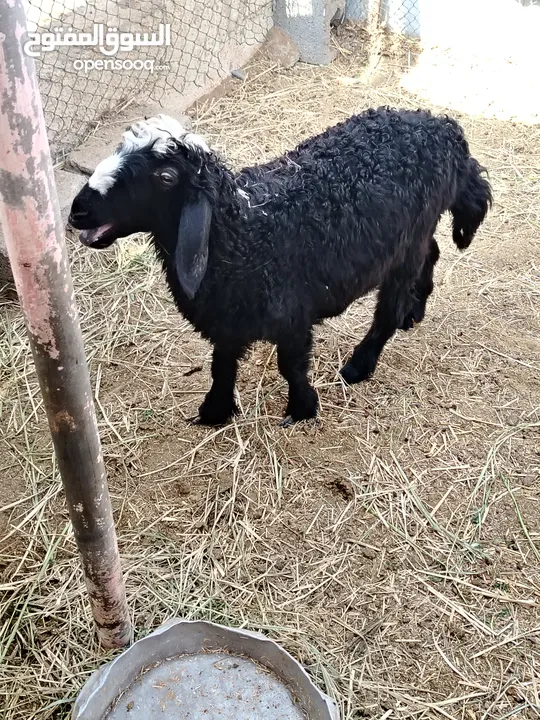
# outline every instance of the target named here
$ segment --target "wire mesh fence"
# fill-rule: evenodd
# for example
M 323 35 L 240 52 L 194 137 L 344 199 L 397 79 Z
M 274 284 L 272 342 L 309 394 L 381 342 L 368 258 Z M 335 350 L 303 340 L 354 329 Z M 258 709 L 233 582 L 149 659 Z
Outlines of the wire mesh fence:
M 272 0 L 26 0 L 28 39 L 27 51 L 35 57 L 45 115 L 53 156 L 56 160 L 80 142 L 103 114 L 136 98 L 159 100 L 168 87 L 193 98 L 204 88 L 216 82 L 247 55 L 245 50 L 262 41 L 272 24 Z
M 392 32 L 398 33 L 413 38 L 418 38 L 420 35 L 420 9 L 418 0 L 382 0 L 381 7 L 380 21 L 383 27 Z
M 347 0 L 347 17 L 365 24 L 369 32 L 373 32 L 380 28 L 412 38 L 419 38 L 421 25 L 420 8 L 421 0 Z
M 167 88 L 173 88 L 185 97 L 186 105 L 195 100 L 202 90 L 215 84 L 233 68 L 243 64 L 255 45 L 262 42 L 272 25 L 274 0 L 25 0 L 29 32 L 27 49 L 35 58 L 53 158 L 59 160 L 82 140 L 104 114 L 134 100 L 160 100 Z M 382 28 L 411 37 L 420 37 L 420 0 L 347 0 L 347 11 L 353 19 L 367 22 L 368 29 Z

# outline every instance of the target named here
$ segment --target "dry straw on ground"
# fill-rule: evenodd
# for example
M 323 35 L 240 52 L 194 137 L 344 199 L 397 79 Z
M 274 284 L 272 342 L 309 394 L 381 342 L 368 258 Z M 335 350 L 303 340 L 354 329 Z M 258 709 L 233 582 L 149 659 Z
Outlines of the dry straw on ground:
M 410 333 L 399 333 L 386 349 L 374 379 L 359 387 L 345 388 L 335 372 L 369 324 L 373 300 L 364 300 L 318 330 L 313 375 L 321 400 L 321 423 L 283 431 L 277 424 L 286 403 L 272 348 L 257 346 L 243 364 L 239 385 L 242 414 L 235 423 L 217 431 L 188 425 L 208 385 L 209 349 L 176 314 L 152 254 L 143 240 L 124 241 L 113 253 L 90 253 L 70 240 L 73 269 L 116 516 L 130 605 L 139 638 L 170 616 L 204 618 L 267 632 L 303 662 L 319 685 L 338 700 L 343 718 L 534 718 L 540 715 L 540 441 L 540 245 L 540 128 L 460 116 L 476 153 L 490 168 L 497 204 L 472 248 L 461 256 L 450 243 L 445 223 L 439 233 L 443 254 L 426 320 Z M 67 719 L 71 703 L 88 674 L 106 658 L 95 643 L 83 584 L 22 323 L 15 303 L 4 295 L 1 307 L 0 374 L 0 531 L 3 536 L 0 583 L 0 713 L 4 720 Z M 228 96 L 196 109 L 195 124 L 235 165 L 263 160 L 358 109 L 385 103 L 416 106 L 418 101 L 398 88 L 412 55 L 408 50 L 380 61 L 365 83 L 361 37 L 343 28 L 336 63 L 323 69 L 300 65 L 284 72 L 258 62 Z

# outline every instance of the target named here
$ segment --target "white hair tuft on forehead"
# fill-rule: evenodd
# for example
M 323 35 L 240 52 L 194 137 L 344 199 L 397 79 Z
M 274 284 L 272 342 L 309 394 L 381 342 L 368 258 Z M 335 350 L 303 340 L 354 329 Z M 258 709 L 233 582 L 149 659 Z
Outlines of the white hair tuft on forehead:
M 211 152 L 206 142 L 201 136 L 189 131 L 177 120 L 169 116 L 162 114 L 156 117 L 134 123 L 123 135 L 123 141 L 114 154 L 99 163 L 89 180 L 89 186 L 103 195 L 114 185 L 119 170 L 130 153 L 148 149 L 158 156 L 164 156 L 175 153 L 181 145 L 191 149 L 206 152 Z
M 153 118 L 135 123 L 124 135 L 123 147 L 125 152 L 129 152 L 147 147 L 152 149 L 157 155 L 165 155 L 175 151 L 180 145 L 209 152 L 209 147 L 202 137 L 187 130 L 180 122 L 173 118 L 162 114 Z
M 123 160 L 123 156 L 116 152 L 114 154 L 101 161 L 97 166 L 88 181 L 90 188 L 94 189 L 104 196 L 107 192 L 114 184 L 119 170 L 122 165 Z

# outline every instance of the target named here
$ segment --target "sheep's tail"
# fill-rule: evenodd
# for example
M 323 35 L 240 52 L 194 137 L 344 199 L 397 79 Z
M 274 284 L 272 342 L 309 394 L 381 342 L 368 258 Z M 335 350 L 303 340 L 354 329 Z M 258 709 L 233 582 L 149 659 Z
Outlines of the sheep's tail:
M 484 175 L 487 171 L 475 159 L 469 156 L 466 171 L 459 181 L 458 193 L 454 204 L 450 209 L 453 216 L 453 240 L 459 249 L 464 249 L 468 247 L 492 204 L 492 193 L 490 184 Z

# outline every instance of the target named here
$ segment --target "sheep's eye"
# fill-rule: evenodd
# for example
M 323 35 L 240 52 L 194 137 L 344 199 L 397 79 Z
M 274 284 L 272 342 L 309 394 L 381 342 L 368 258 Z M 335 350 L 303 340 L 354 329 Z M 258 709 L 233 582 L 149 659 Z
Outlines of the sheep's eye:
M 170 186 L 174 185 L 177 179 L 175 174 L 169 171 L 164 171 L 159 174 L 159 178 L 162 184 L 166 186 Z

